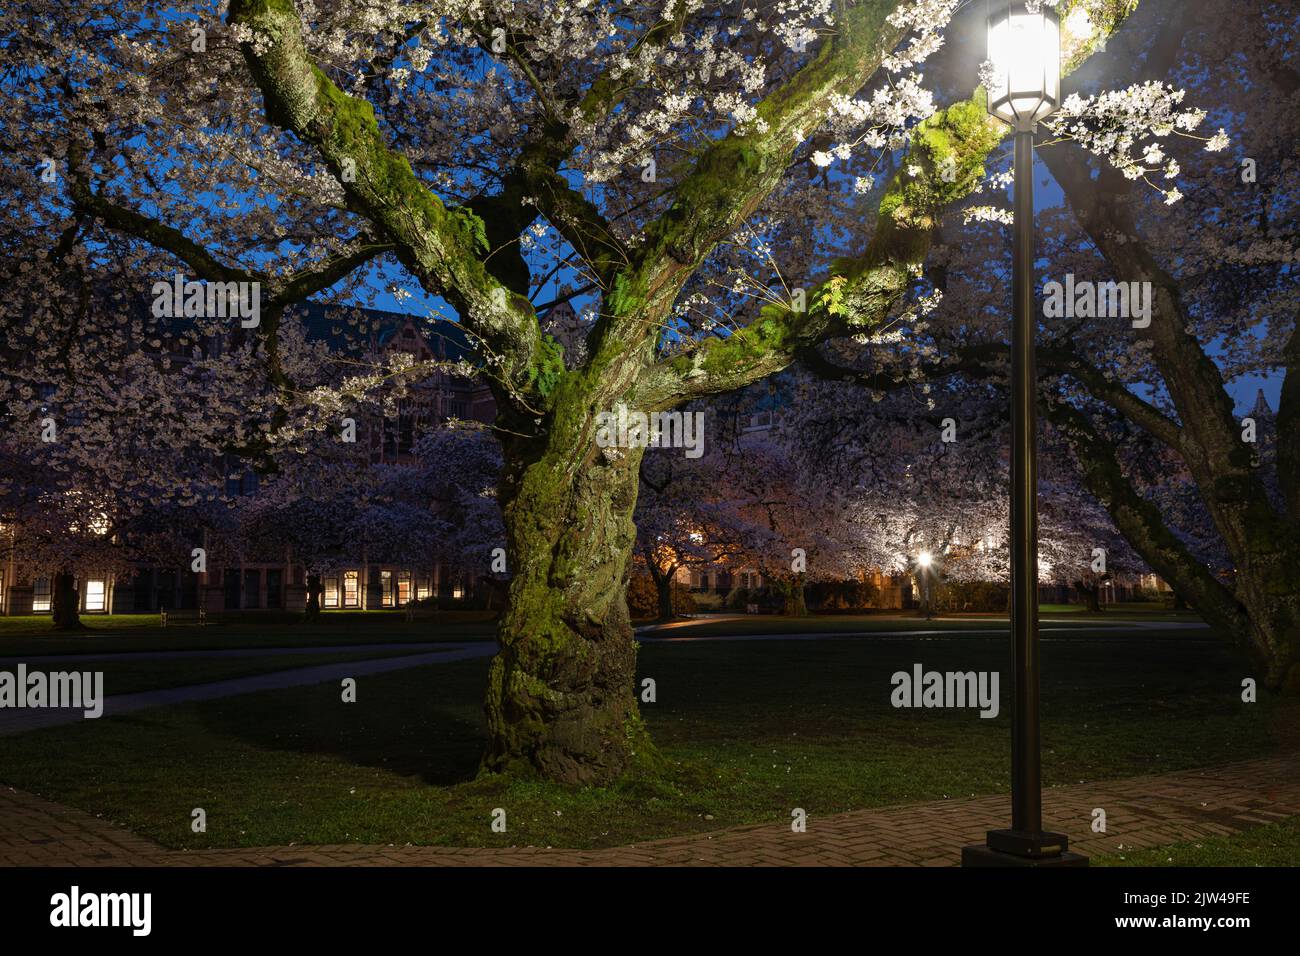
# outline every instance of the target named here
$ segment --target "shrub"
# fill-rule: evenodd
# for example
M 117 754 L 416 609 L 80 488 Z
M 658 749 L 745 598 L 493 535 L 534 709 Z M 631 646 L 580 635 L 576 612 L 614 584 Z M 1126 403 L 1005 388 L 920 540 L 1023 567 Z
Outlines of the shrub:
M 873 607 L 879 598 L 878 590 L 872 582 L 849 579 L 836 581 L 819 581 L 807 586 L 805 590 L 805 599 L 809 607 L 821 610 L 855 610 Z
M 954 611 L 998 612 L 1008 610 L 1009 590 L 1005 585 L 994 582 L 973 581 L 969 582 L 942 582 L 935 587 L 935 606 Z

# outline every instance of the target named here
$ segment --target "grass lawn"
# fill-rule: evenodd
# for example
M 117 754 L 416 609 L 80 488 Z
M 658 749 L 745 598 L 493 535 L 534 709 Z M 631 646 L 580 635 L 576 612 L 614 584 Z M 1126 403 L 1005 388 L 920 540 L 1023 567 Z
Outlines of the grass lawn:
M 336 684 L 288 689 L 132 714 L 0 739 L 0 781 L 90 810 L 173 847 L 240 846 L 349 842 L 483 846 L 534 845 L 593 847 L 764 821 L 788 821 L 791 808 L 802 807 L 813 817 L 858 808 L 1004 791 L 1008 782 L 1009 686 L 1002 682 L 1002 713 L 982 720 L 974 710 L 892 709 L 890 675 L 918 663 L 937 670 L 1007 670 L 1005 638 L 967 634 L 945 637 L 795 641 L 646 643 L 640 656 L 640 675 L 655 678 L 658 702 L 641 706 L 651 734 L 671 766 L 663 775 L 633 777 L 613 787 L 572 789 L 531 781 L 474 778 L 483 738 L 482 696 L 487 660 L 429 666 L 359 679 L 357 704 L 342 704 Z M 1240 703 L 1240 678 L 1250 672 L 1217 642 L 1140 637 L 1127 641 L 1044 641 L 1042 735 L 1047 786 L 1220 763 L 1265 753 L 1277 747 L 1272 725 L 1277 702 Z M 506 809 L 508 833 L 493 834 L 489 815 L 498 807 Z M 190 810 L 207 810 L 208 833 L 190 832 Z
M 1282 822 L 1251 829 L 1235 835 L 1128 852 L 1112 856 L 1092 858 L 1092 865 L 1144 867 L 1159 866 L 1257 867 L 1292 867 L 1300 865 L 1300 817 L 1292 817 Z
M 414 643 L 492 640 L 496 631 L 492 612 L 446 611 L 407 623 L 401 611 L 333 611 L 308 624 L 296 613 L 262 612 L 213 616 L 205 627 L 186 621 L 162 629 L 158 615 L 85 615 L 82 619 L 88 631 L 71 634 L 54 632 L 49 616 L 0 617 L 0 658 L 40 654 L 226 649 L 256 647 L 321 647 L 374 643 Z M 982 630 L 1007 627 L 1005 615 L 964 616 L 959 621 L 945 616 L 928 622 L 908 611 L 787 618 L 773 615 L 749 616 L 741 620 L 689 619 L 655 631 L 646 636 L 723 635 L 817 633 L 869 633 L 881 631 Z M 1078 607 L 1062 605 L 1069 612 L 1057 615 L 1044 609 L 1044 626 L 1051 627 L 1054 621 L 1081 626 L 1091 623 L 1120 626 L 1127 620 L 1160 620 L 1197 622 L 1195 615 L 1138 609 L 1089 614 Z
M 159 615 L 86 615 L 81 618 L 89 631 L 70 634 L 55 633 L 49 616 L 0 617 L 0 657 L 42 654 L 223 649 L 258 647 L 296 647 L 377 643 L 418 643 L 448 641 L 488 640 L 494 636 L 494 623 L 489 612 L 441 612 L 437 618 L 422 618 L 407 623 L 401 611 L 375 611 L 367 612 L 326 612 L 318 622 L 305 623 L 300 615 L 272 612 L 213 617 L 204 627 L 190 621 L 161 628 Z
M 1009 631 L 1007 614 L 983 614 L 941 615 L 929 621 L 913 612 L 881 612 L 862 614 L 833 614 L 804 617 L 787 617 L 778 615 L 704 616 L 683 619 L 645 631 L 644 636 L 648 638 L 777 634 L 867 634 L 892 631 L 917 632 L 941 630 L 949 632 Z M 1099 634 L 1107 632 L 1123 633 L 1125 624 L 1136 622 L 1180 623 L 1190 625 L 1200 625 L 1201 619 L 1193 613 L 1177 612 L 1138 611 L 1091 613 L 1077 609 L 1062 613 L 1041 612 L 1042 627 L 1047 631 L 1068 629 L 1089 629 Z
M 1163 602 L 1147 601 L 1130 601 L 1103 605 L 1105 610 L 1100 613 L 1089 612 L 1085 606 L 1080 604 L 1056 604 L 1048 603 L 1040 604 L 1040 613 L 1079 615 L 1099 620 L 1110 618 L 1159 619 L 1199 619 L 1194 611 L 1187 609 L 1176 611 Z
M 104 693 L 110 696 L 232 679 L 266 673 L 332 663 L 385 658 L 420 652 L 387 650 L 338 653 L 277 655 L 255 657 L 215 657 L 161 660 L 99 660 L 70 662 L 66 664 L 28 662 L 28 671 L 102 671 L 104 675 Z M 0 665 L 0 672 L 15 672 L 15 664 Z

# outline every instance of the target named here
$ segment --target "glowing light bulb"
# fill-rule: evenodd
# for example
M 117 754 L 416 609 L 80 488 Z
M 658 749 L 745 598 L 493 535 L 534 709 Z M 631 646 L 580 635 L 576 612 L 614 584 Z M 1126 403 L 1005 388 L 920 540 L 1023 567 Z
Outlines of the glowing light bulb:
M 1056 11 L 1043 5 L 1037 13 L 1031 13 L 1024 2 L 996 2 L 988 22 L 988 58 L 992 66 L 991 81 L 988 91 L 988 109 L 991 114 L 1020 130 L 1028 129 L 1054 111 L 1059 104 L 1060 66 L 1060 25 Z

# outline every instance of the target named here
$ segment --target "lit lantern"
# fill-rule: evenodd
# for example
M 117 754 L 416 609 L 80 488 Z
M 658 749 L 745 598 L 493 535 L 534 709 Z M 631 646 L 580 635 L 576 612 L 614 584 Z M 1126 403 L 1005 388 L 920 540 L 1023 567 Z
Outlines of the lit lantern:
M 991 114 L 1021 132 L 1032 130 L 1034 125 L 1054 112 L 1060 106 L 1060 24 L 1057 12 L 1043 2 L 1016 2 L 1012 0 L 991 0 L 988 20 L 988 58 L 993 69 L 988 91 L 988 109 Z

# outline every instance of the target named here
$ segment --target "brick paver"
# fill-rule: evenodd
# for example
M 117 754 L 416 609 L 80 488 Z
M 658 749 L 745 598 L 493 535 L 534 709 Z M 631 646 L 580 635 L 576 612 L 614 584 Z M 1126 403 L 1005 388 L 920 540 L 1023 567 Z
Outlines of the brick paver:
M 1006 795 L 937 801 L 824 816 L 810 815 L 806 834 L 791 833 L 787 822 L 746 826 L 710 833 L 600 850 L 439 848 L 351 845 L 181 851 L 169 850 L 88 814 L 18 790 L 0 787 L 0 865 L 281 866 L 361 865 L 408 866 L 581 866 L 956 865 L 962 845 L 982 842 L 986 829 L 1005 825 L 1010 812 Z M 1300 752 L 1289 749 L 1282 754 L 1217 767 L 1054 788 L 1044 792 L 1044 826 L 1072 835 L 1072 848 L 1095 855 L 1233 833 L 1300 813 Z M 1107 833 L 1089 831 L 1094 807 L 1106 810 Z

